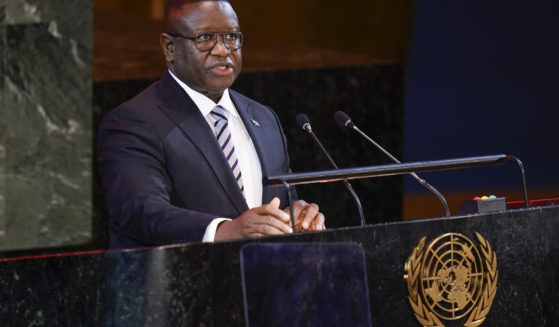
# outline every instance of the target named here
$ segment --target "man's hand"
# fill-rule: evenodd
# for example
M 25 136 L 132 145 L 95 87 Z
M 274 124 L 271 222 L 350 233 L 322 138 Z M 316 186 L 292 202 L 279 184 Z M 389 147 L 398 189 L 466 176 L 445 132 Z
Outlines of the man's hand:
M 270 235 L 279 235 L 294 232 L 290 226 L 290 218 L 289 214 L 279 209 L 280 202 L 279 198 L 274 198 L 270 203 L 247 210 L 240 216 L 230 221 L 224 221 L 217 228 L 215 236 L 215 241 L 222 240 L 235 239 L 251 237 L 258 237 Z
M 296 231 L 300 232 L 305 231 L 314 231 L 325 230 L 325 218 L 323 214 L 319 210 L 319 206 L 314 203 L 310 203 L 310 204 L 303 200 L 299 200 L 293 203 L 293 211 L 295 219 Z M 289 207 L 283 210 L 289 214 Z

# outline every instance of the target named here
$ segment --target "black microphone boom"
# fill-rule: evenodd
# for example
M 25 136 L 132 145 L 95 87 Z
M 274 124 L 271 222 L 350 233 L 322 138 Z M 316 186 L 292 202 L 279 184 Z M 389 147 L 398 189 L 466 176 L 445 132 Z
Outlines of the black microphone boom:
M 352 129 L 356 131 L 392 160 L 396 163 L 401 163 L 401 162 L 381 146 L 358 128 L 352 121 L 350 117 L 343 111 L 337 111 L 334 115 L 336 121 L 340 127 L 346 127 Z M 442 203 L 445 209 L 446 217 L 450 216 L 449 208 L 447 203 L 443 195 L 436 189 L 428 183 L 423 179 L 419 177 L 416 173 L 413 172 L 409 174 L 414 177 L 417 181 L 437 196 L 437 197 Z
M 298 114 L 296 117 L 296 121 L 301 128 L 309 134 L 310 134 L 315 143 L 316 143 L 328 160 L 333 168 L 338 169 L 338 167 L 315 134 L 313 133 L 310 122 L 309 118 L 304 114 Z M 359 213 L 360 217 L 360 221 L 361 227 L 365 225 L 364 215 L 361 203 L 356 193 L 351 185 L 347 179 L 342 180 L 351 194 L 355 201 L 358 208 Z

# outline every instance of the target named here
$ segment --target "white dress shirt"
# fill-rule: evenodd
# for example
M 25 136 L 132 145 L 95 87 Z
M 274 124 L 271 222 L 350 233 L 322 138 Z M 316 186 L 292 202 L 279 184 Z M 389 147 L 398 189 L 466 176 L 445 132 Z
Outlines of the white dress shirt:
M 246 129 L 242 120 L 229 95 L 228 89 L 225 90 L 220 100 L 217 104 L 206 96 L 192 89 L 169 71 L 170 74 L 185 91 L 193 101 L 205 118 L 212 131 L 216 133 L 214 126 L 215 119 L 210 113 L 213 108 L 217 105 L 221 106 L 226 110 L 229 127 L 240 167 L 244 188 L 245 197 L 248 207 L 251 208 L 262 205 L 262 174 L 260 162 L 252 140 Z M 236 217 L 215 218 L 207 227 L 203 238 L 203 242 L 213 242 L 218 224 L 225 220 L 229 220 Z

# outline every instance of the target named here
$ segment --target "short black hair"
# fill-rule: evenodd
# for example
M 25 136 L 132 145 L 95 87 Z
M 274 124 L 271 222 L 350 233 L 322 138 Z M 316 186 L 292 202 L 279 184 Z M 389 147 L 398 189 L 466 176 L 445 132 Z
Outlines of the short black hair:
M 173 25 L 171 19 L 171 15 L 173 11 L 181 9 L 185 5 L 187 4 L 208 1 L 218 1 L 231 2 L 228 0 L 168 0 L 165 9 L 163 21 L 163 27 L 165 32 L 173 32 Z

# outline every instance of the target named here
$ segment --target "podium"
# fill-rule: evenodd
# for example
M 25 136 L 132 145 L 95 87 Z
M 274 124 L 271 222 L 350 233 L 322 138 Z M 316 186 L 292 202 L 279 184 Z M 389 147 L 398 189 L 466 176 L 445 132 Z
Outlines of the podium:
M 409 301 L 409 291 L 404 277 L 406 263 L 423 237 L 431 240 L 448 233 L 457 233 L 477 242 L 476 232 L 489 243 L 496 257 L 498 276 L 495 296 L 482 326 L 558 326 L 559 319 L 559 206 L 549 206 L 452 217 L 381 224 L 250 240 L 205 244 L 201 243 L 142 249 L 53 255 L 34 258 L 6 259 L 0 262 L 0 324 L 4 326 L 36 325 L 67 326 L 245 326 L 246 322 L 242 283 L 240 251 L 247 244 L 270 243 L 312 243 L 316 244 L 353 243 L 364 252 L 371 326 L 420 326 Z M 445 326 L 462 326 L 467 316 L 463 320 L 443 321 Z M 297 263 L 300 257 L 295 256 L 290 264 Z

